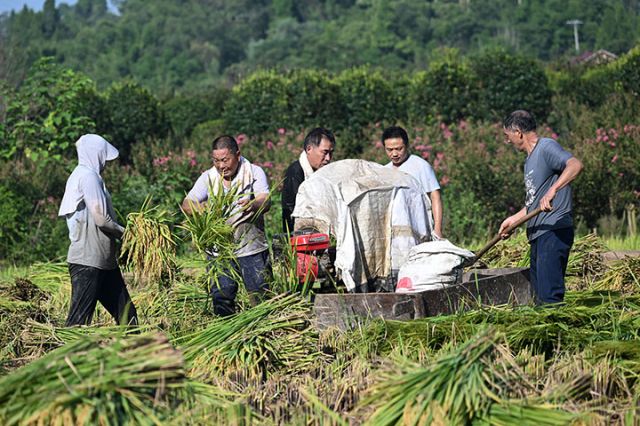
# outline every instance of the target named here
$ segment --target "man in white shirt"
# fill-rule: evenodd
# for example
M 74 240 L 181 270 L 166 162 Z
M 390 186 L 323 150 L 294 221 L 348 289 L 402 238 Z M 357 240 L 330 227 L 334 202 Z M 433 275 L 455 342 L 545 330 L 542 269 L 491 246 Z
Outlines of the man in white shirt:
M 264 214 L 269 210 L 270 204 L 268 180 L 262 168 L 250 163 L 246 158 L 242 157 L 236 140 L 232 136 L 224 135 L 215 139 L 212 144 L 213 167 L 203 173 L 198 179 L 182 203 L 182 208 L 187 214 L 191 214 L 193 209 L 203 205 L 207 202 L 210 190 L 214 191 L 221 187 L 226 191 L 235 190 L 244 195 L 235 202 L 242 210 L 242 214 L 236 215 L 229 219 L 234 228 L 234 238 L 239 247 L 234 251 L 237 258 L 237 271 L 242 278 L 252 303 L 257 303 L 268 289 L 268 284 L 265 279 L 270 273 L 271 269 L 268 256 L 268 247 L 264 232 Z M 211 292 L 213 301 L 214 313 L 221 316 L 227 316 L 235 313 L 235 300 L 239 284 L 229 276 L 221 275 L 217 284 L 211 283 Z M 211 261 L 215 263 L 215 256 Z
M 388 167 L 393 167 L 410 175 L 418 181 L 431 201 L 434 224 L 433 232 L 437 238 L 443 238 L 442 227 L 442 220 L 443 210 L 439 184 L 436 177 L 433 169 L 429 163 L 423 159 L 415 155 L 410 154 L 409 149 L 409 142 L 407 132 L 401 127 L 393 126 L 384 130 L 382 137 L 382 141 L 387 155 L 391 162 L 385 165 Z

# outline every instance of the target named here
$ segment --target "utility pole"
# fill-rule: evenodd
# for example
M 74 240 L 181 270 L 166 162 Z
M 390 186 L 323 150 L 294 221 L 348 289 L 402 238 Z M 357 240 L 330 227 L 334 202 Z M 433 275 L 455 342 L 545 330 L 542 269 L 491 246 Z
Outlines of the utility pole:
M 574 38 L 576 53 L 580 52 L 579 42 L 578 29 L 578 25 L 581 25 L 583 22 L 579 20 L 575 19 L 566 21 L 567 26 L 568 25 L 572 25 L 574 29 Z

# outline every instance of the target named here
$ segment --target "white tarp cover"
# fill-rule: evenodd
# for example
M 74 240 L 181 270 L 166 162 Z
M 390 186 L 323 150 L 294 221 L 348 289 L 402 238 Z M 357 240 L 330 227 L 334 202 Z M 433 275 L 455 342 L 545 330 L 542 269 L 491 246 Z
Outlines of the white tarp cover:
M 336 258 L 335 265 L 349 291 L 377 277 L 389 277 L 392 270 L 397 271 L 404 264 L 410 249 L 417 244 L 430 240 L 433 223 L 429 198 L 422 191 L 419 183 L 413 177 L 400 171 L 363 160 L 342 160 L 322 167 L 300 185 L 293 214 L 296 229 L 313 226 L 322 232 L 333 234 L 336 239 Z
M 473 252 L 456 246 L 444 239 L 436 241 L 426 242 L 413 247 L 409 252 L 406 263 L 401 266 L 398 274 L 397 293 L 410 293 L 442 288 L 451 285 L 460 284 L 464 262 L 475 257 Z

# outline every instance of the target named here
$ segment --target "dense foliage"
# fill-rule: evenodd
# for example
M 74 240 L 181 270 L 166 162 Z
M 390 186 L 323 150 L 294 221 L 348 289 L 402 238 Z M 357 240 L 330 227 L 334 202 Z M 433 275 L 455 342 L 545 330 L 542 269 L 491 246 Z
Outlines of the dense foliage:
M 303 5 L 285 1 L 246 4 L 218 1 L 193 3 L 193 9 L 161 1 L 143 6 L 138 0 L 118 1 L 120 15 L 110 13 L 102 0 L 84 0 L 71 7 L 48 1 L 43 12 L 22 11 L 3 18 L 0 71 L 9 78 L 0 85 L 0 198 L 5 205 L 0 216 L 0 259 L 21 262 L 62 256 L 67 246 L 65 224 L 55 216 L 66 178 L 76 162 L 73 142 L 83 133 L 98 132 L 119 148 L 122 160 L 106 169 L 106 180 L 122 222 L 128 213 L 138 210 L 148 196 L 173 212 L 200 173 L 210 166 L 209 145 L 213 137 L 227 133 L 237 136 L 245 156 L 266 170 L 273 186 L 279 188 L 285 167 L 298 156 L 305 132 L 315 126 L 329 127 L 337 133 L 337 159 L 356 157 L 386 163 L 379 139 L 384 126 L 400 123 L 410 131 L 412 150 L 432 163 L 443 187 L 447 236 L 457 242 L 482 240 L 495 230 L 500 220 L 522 205 L 521 156 L 503 142 L 499 121 L 514 108 L 530 109 L 538 117 L 540 134 L 555 137 L 586 164 L 585 172 L 575 183 L 575 209 L 579 232 L 598 227 L 616 233 L 635 229 L 640 195 L 638 146 L 640 45 L 608 64 L 598 66 L 550 64 L 531 58 L 531 51 L 483 41 L 483 50 L 466 43 L 464 27 L 480 15 L 485 19 L 473 34 L 479 42 L 504 11 L 499 2 L 481 11 L 477 2 L 348 2 L 307 2 Z M 404 43 L 400 61 L 393 36 L 399 30 L 406 39 L 421 31 L 424 40 L 448 34 L 457 31 L 449 40 L 459 49 L 441 48 L 417 54 L 412 43 Z M 330 45 L 310 54 L 293 49 L 285 56 L 278 52 L 278 43 L 290 42 L 290 32 Z M 636 3 L 627 1 L 623 6 L 601 4 L 599 9 L 583 4 L 582 12 L 593 15 L 622 7 L 628 12 L 620 24 L 635 19 Z M 204 76 L 184 71 L 198 62 L 187 57 L 196 50 L 218 64 Z M 540 17 L 534 5 L 525 2 L 508 8 L 517 21 L 526 8 L 531 23 Z M 278 190 L 272 211 L 267 215 L 270 235 L 279 230 Z M 235 84 L 229 90 L 213 84 L 223 73 Z M 598 29 L 600 39 L 585 37 L 584 45 L 600 46 L 604 36 Z M 214 27 L 196 31 L 215 10 Z M 359 40 L 347 40 L 351 27 L 360 24 Z M 249 72 L 253 66 L 268 64 L 272 57 L 274 68 Z M 214 37 L 221 44 L 199 43 L 198 38 Z M 357 59 L 364 55 L 379 55 L 375 63 Z M 325 58 L 321 70 L 308 58 Z M 197 14 L 186 30 L 184 18 Z M 625 40 L 634 40 L 634 32 L 629 30 Z M 73 36 L 82 33 L 82 47 Z M 581 3 L 569 1 L 568 11 Z M 167 64 L 174 64 L 171 73 L 165 74 Z M 445 15 L 449 29 L 439 24 Z M 313 34 L 306 34 L 307 25 L 315 28 Z M 267 63 L 251 63 L 259 57 Z
M 239 78 L 259 68 L 313 68 L 334 71 L 365 65 L 397 70 L 416 70 L 428 68 L 441 47 L 456 48 L 466 54 L 498 47 L 541 60 L 558 60 L 574 53 L 573 32 L 566 20 L 581 19 L 580 44 L 582 50 L 606 49 L 620 55 L 633 47 L 639 36 L 639 0 L 547 0 L 541 1 L 519 0 L 428 1 L 416 0 L 315 0 L 300 2 L 281 0 L 190 0 L 179 2 L 171 0 L 121 0 L 110 2 L 117 6 L 117 14 L 107 7 L 107 0 L 80 0 L 72 6 L 47 0 L 42 11 L 23 10 L 0 19 L 0 77 L 16 83 L 21 80 L 31 64 L 42 56 L 53 56 L 65 66 L 87 74 L 103 88 L 123 78 L 131 78 L 156 92 L 163 94 L 206 87 L 225 81 L 237 82 Z
M 132 81 L 116 83 L 101 92 L 89 78 L 43 59 L 33 66 L 23 84 L 16 89 L 5 88 L 0 125 L 2 155 L 0 196 L 6 207 L 0 217 L 0 258 L 19 262 L 63 256 L 66 246 L 64 221 L 55 218 L 66 177 L 76 162 L 73 143 L 81 133 L 96 131 L 106 136 L 123 153 L 120 163 L 106 168 L 106 181 L 123 222 L 128 213 L 138 210 L 147 196 L 176 214 L 182 198 L 202 171 L 210 167 L 209 153 L 211 138 L 227 132 L 236 135 L 245 156 L 266 170 L 275 189 L 280 187 L 286 166 L 298 156 L 305 131 L 321 124 L 337 131 L 337 159 L 357 157 L 380 162 L 387 162 L 379 140 L 384 125 L 400 122 L 409 130 L 412 151 L 432 163 L 443 188 L 447 237 L 458 243 L 486 238 L 506 216 L 522 205 L 522 156 L 504 143 L 499 118 L 513 108 L 522 107 L 538 111 L 541 135 L 555 137 L 586 164 L 585 171 L 574 184 L 576 220 L 582 232 L 609 223 L 603 231 L 617 233 L 635 229 L 640 196 L 638 106 L 636 67 L 640 51 L 636 48 L 616 62 L 595 68 L 578 69 L 578 76 L 558 71 L 545 73 L 540 64 L 498 50 L 467 58 L 449 53 L 427 71 L 387 76 L 370 68 L 353 68 L 340 73 L 300 70 L 284 74 L 262 70 L 243 80 L 230 91 L 205 91 L 193 97 L 183 95 L 163 100 Z M 267 216 L 271 235 L 279 231 L 278 190 L 273 209 Z M 570 92 L 571 85 L 599 87 L 592 92 Z

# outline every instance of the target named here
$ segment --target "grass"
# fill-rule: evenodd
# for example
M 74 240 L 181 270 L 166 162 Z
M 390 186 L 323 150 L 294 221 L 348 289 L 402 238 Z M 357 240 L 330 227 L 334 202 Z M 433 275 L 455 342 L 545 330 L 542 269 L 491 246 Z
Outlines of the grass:
M 636 235 L 634 236 L 613 236 L 601 237 L 604 245 L 608 250 L 640 250 L 640 235 Z

